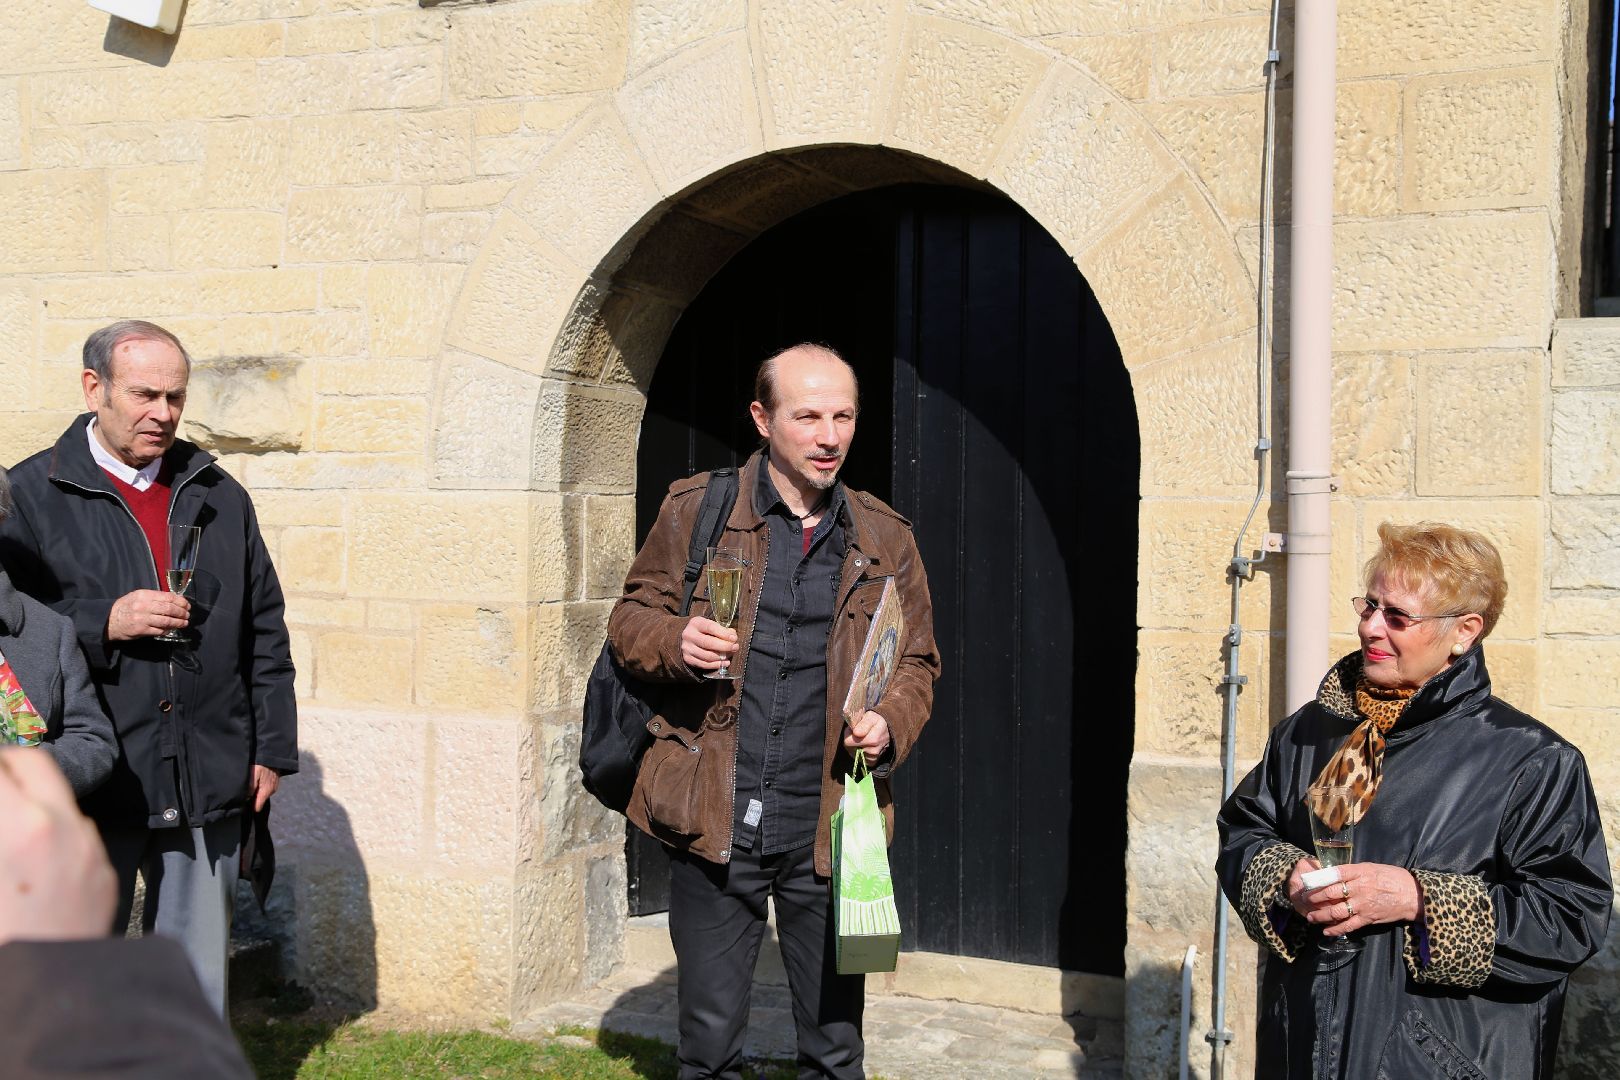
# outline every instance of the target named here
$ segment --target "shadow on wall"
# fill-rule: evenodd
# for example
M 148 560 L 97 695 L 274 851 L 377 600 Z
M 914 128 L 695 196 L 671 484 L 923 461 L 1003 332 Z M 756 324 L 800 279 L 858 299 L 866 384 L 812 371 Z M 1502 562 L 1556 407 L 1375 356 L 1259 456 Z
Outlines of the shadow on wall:
M 1564 1080 L 1607 1080 L 1620 1075 L 1620 1015 L 1614 1008 L 1613 989 L 1620 976 L 1620 907 L 1611 913 L 1609 934 L 1602 949 L 1570 979 L 1557 1061 L 1557 1073 Z M 1616 828 L 1615 822 L 1609 822 L 1609 829 Z
M 271 826 L 278 857 L 276 876 L 263 913 L 244 882 L 237 897 L 235 938 L 274 941 L 283 975 L 315 992 L 319 998 L 363 1009 L 375 1008 L 378 998 L 376 936 L 368 876 L 346 809 L 324 791 L 322 763 L 317 755 L 306 750 L 300 754 L 300 772 L 285 778 L 273 802 Z

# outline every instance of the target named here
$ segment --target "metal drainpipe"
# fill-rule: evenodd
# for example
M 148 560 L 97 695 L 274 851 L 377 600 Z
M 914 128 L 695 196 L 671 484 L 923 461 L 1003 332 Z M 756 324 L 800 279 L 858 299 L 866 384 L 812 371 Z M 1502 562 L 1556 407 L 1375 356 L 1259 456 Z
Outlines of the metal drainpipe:
M 1231 795 L 1235 782 L 1238 697 L 1248 678 L 1240 673 L 1240 651 L 1243 634 L 1240 598 L 1243 584 L 1252 579 L 1256 565 L 1278 549 L 1275 534 L 1267 534 L 1262 551 L 1252 560 L 1243 554 L 1245 537 L 1266 495 L 1271 450 L 1269 397 L 1267 391 L 1272 372 L 1271 301 L 1273 286 L 1270 272 L 1275 158 L 1275 101 L 1280 55 L 1279 44 L 1280 0 L 1273 0 L 1266 63 L 1265 121 L 1262 144 L 1262 183 L 1258 248 L 1257 297 L 1258 328 L 1256 361 L 1258 437 L 1256 443 L 1256 490 L 1249 512 L 1235 539 L 1228 570 L 1231 592 L 1225 675 L 1220 682 L 1223 701 L 1222 755 L 1222 802 Z M 1204 1037 L 1211 1045 L 1211 1079 L 1224 1080 L 1226 1048 L 1236 1039 L 1226 1020 L 1226 967 L 1229 944 L 1229 905 L 1218 887 L 1215 898 L 1215 934 L 1212 980 L 1212 1026 Z M 1189 947 L 1183 970 L 1182 1077 L 1186 1080 L 1189 1033 L 1185 1015 L 1190 995 L 1190 968 L 1195 951 Z
M 1288 502 L 1286 637 L 1286 711 L 1294 711 L 1311 700 L 1328 665 L 1330 558 L 1331 431 L 1330 427 L 1333 264 L 1332 232 L 1335 92 L 1336 0 L 1304 0 L 1296 6 L 1294 85 L 1291 250 L 1290 385 L 1287 488 Z

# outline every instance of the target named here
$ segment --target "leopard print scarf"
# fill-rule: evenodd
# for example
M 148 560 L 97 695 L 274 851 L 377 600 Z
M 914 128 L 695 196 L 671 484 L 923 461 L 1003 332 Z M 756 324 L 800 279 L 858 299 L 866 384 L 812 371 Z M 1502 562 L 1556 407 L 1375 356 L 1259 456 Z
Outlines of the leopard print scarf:
M 1356 710 L 1364 718 L 1329 761 L 1308 790 L 1306 801 L 1311 810 L 1331 828 L 1337 829 L 1360 820 L 1371 806 L 1381 783 L 1385 736 L 1399 720 L 1416 689 L 1389 690 L 1373 686 L 1363 677 L 1358 679 L 1355 692 Z

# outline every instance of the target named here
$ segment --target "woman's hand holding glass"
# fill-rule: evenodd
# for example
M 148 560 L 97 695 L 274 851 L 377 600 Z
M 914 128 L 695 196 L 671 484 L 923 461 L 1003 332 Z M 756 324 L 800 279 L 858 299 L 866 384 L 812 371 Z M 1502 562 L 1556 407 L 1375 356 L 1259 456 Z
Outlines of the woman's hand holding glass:
M 1302 880 L 1304 873 L 1320 868 L 1316 859 L 1306 858 L 1297 861 L 1284 888 L 1290 905 L 1309 922 L 1320 927 L 1327 936 L 1340 936 L 1370 925 L 1414 922 L 1421 914 L 1421 897 L 1415 877 L 1405 868 L 1381 863 L 1350 863 L 1340 867 L 1340 880 L 1316 889 L 1307 888 Z

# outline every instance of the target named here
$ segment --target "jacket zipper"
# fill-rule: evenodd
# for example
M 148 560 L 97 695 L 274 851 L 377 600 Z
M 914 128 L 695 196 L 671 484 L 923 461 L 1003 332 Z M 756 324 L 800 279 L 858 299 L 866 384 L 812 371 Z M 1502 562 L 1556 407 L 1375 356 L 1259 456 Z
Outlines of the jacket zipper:
M 728 789 L 730 793 L 731 812 L 727 817 L 728 834 L 725 849 L 725 859 L 729 863 L 735 836 L 735 816 L 736 802 L 735 779 L 737 768 L 737 759 L 740 752 L 740 739 L 733 738 L 733 754 L 728 773 Z M 749 637 L 750 643 L 756 626 L 758 613 L 763 591 L 763 577 L 768 567 L 770 546 L 768 525 L 766 525 L 766 541 L 758 572 L 751 576 L 755 582 L 755 599 L 749 625 Z M 742 665 L 736 678 L 736 688 L 740 698 L 748 657 L 747 650 L 742 653 Z M 740 734 L 740 717 L 737 728 Z
M 56 477 L 57 482 L 87 494 L 110 495 L 137 527 L 137 531 L 148 550 L 159 590 L 167 589 L 163 574 L 157 567 L 155 552 L 150 541 L 140 523 L 124 500 L 116 491 L 86 487 L 66 478 Z M 165 517 L 165 525 L 172 525 L 172 514 L 175 503 L 181 491 L 205 471 L 215 466 L 210 462 L 177 482 L 172 488 L 170 501 Z M 188 753 L 185 757 L 184 769 L 177 767 L 176 774 L 183 779 L 182 805 L 195 808 L 195 788 L 190 775 L 190 762 Z M 169 687 L 168 699 L 172 702 L 176 697 L 172 657 L 165 666 Z M 177 758 L 183 752 L 178 739 L 175 748 Z

